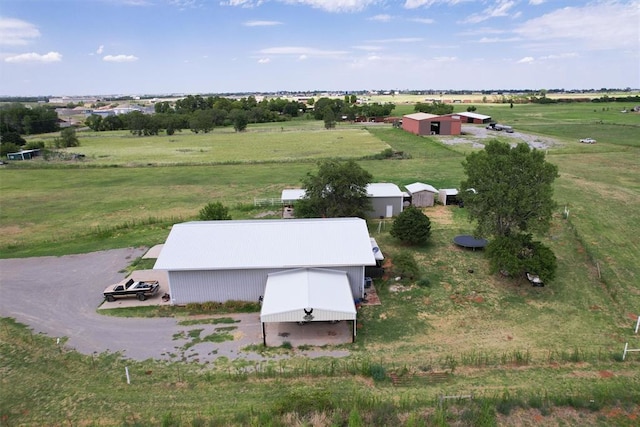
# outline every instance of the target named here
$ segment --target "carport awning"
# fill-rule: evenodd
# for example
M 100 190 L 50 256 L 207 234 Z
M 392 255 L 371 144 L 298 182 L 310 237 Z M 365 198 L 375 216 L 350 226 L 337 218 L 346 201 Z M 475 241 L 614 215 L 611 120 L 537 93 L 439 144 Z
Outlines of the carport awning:
M 346 320 L 356 320 L 356 309 L 347 274 L 346 272 L 326 269 L 310 268 L 302 268 L 269 274 L 268 277 L 260 317 L 262 323 L 277 322 L 321 321 Z

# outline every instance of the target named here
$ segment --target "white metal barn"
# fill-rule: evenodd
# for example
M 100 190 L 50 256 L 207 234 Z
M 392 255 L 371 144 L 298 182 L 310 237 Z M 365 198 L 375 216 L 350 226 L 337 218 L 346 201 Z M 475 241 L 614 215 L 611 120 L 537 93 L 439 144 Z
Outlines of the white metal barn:
M 431 185 L 419 182 L 416 182 L 405 186 L 411 197 L 411 205 L 418 207 L 427 207 L 434 206 L 435 202 L 436 195 L 438 194 L 438 190 Z
M 369 183 L 366 188 L 368 197 L 371 202 L 373 210 L 368 213 L 371 218 L 386 218 L 396 216 L 403 211 L 403 204 L 404 194 L 396 184 L 390 183 Z M 306 191 L 303 189 L 284 189 L 281 194 L 281 200 L 284 205 L 293 204 L 298 200 L 304 198 Z
M 366 189 L 373 208 L 373 211 L 369 214 L 373 218 L 387 218 L 396 216 L 402 212 L 403 206 L 404 194 L 396 184 L 390 183 L 372 183 L 367 185 Z
M 230 300 L 257 301 L 262 297 L 267 304 L 265 290 L 270 277 L 275 273 L 309 268 L 342 272 L 348 282 L 352 299 L 364 297 L 364 267 L 376 265 L 366 221 L 359 218 L 332 218 L 328 219 L 304 219 L 204 221 L 189 222 L 174 225 L 155 264 L 154 269 L 167 270 L 171 304 L 182 304 L 211 301 L 224 302 Z M 305 285 L 296 281 L 288 281 L 291 288 Z M 327 273 L 324 278 L 335 277 Z M 313 278 L 319 276 L 314 270 Z M 321 283 L 328 283 L 332 280 L 325 280 Z

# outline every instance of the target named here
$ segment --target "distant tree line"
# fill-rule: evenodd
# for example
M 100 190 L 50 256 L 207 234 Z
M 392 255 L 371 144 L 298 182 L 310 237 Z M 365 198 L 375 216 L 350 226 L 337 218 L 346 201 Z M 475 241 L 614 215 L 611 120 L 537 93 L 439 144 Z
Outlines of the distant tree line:
M 236 131 L 244 131 L 249 123 L 262 123 L 286 121 L 306 113 L 306 104 L 295 101 L 290 101 L 278 98 L 258 102 L 254 96 L 243 98 L 236 100 L 217 96 L 203 97 L 199 95 L 190 95 L 173 103 L 166 101 L 155 103 L 155 115 L 146 115 L 136 111 L 123 115 L 102 117 L 97 115 L 91 115 L 86 121 L 87 126 L 96 131 L 129 129 L 133 135 L 156 135 L 163 129 L 170 135 L 176 131 L 189 130 L 195 133 L 207 133 L 212 131 L 217 127 L 233 126 Z
M 245 130 L 248 124 L 287 121 L 307 114 L 307 104 L 300 102 L 280 98 L 266 99 L 258 102 L 254 96 L 238 99 L 232 99 L 216 96 L 206 97 L 190 95 L 173 103 L 166 101 L 155 103 L 155 115 L 146 115 L 136 111 L 123 115 L 102 117 L 94 114 L 87 118 L 86 125 L 95 131 L 128 130 L 135 135 L 156 135 L 162 130 L 171 135 L 177 131 L 190 130 L 195 133 L 208 133 L 219 127 L 233 126 L 237 132 Z M 356 103 L 355 97 L 346 96 L 344 100 L 325 97 L 316 100 L 310 99 L 309 104 L 314 106 L 311 117 L 316 120 L 324 120 L 327 128 L 335 126 L 336 118 L 344 118 L 352 121 L 359 117 L 382 117 L 390 115 L 396 105 L 390 103 L 382 104 L 376 103 L 360 105 Z
M 312 103 L 314 107 L 313 114 L 313 119 L 327 121 L 325 116 L 327 115 L 346 120 L 351 121 L 361 118 L 385 117 L 390 115 L 395 108 L 395 104 L 391 103 L 374 103 L 358 104 L 357 99 L 355 95 L 345 95 L 344 99 L 322 97 Z
M 19 103 L 13 103 L 0 108 L 0 132 L 4 137 L 7 132 L 17 133 L 19 135 L 29 135 L 43 133 L 54 132 L 59 130 L 58 117 L 54 109 L 45 106 L 27 107 Z

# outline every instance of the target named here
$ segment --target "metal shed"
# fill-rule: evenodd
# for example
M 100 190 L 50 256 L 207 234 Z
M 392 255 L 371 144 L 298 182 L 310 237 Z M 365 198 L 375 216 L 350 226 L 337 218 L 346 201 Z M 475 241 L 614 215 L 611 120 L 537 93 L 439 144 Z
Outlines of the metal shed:
M 266 346 L 266 336 L 265 323 L 274 322 L 305 322 L 334 321 L 348 320 L 353 322 L 353 330 L 352 341 L 356 337 L 356 309 L 347 274 L 343 271 L 327 269 L 303 268 L 273 273 L 268 275 L 260 317 L 263 335 L 263 342 Z
M 211 301 L 224 302 L 229 300 L 258 301 L 264 294 L 269 274 L 301 268 L 319 268 L 343 271 L 347 276 L 353 298 L 362 298 L 364 294 L 364 267 L 376 264 L 366 222 L 359 218 L 331 218 L 327 219 L 250 220 L 232 221 L 199 221 L 183 223 L 174 225 L 155 264 L 154 269 L 166 270 L 172 304 L 182 304 Z
M 440 190 L 439 191 L 439 201 L 444 205 L 446 205 L 457 204 L 457 200 L 458 190 L 456 189 L 442 189 Z
M 434 187 L 428 184 L 417 182 L 405 186 L 411 197 L 411 205 L 418 207 L 427 207 L 434 206 L 436 195 L 439 191 Z
M 372 183 L 367 185 L 367 193 L 371 201 L 373 209 L 370 214 L 371 217 L 376 218 L 386 218 L 396 216 L 402 212 L 403 206 L 404 193 L 399 188 L 396 184 L 390 183 Z
M 369 183 L 366 188 L 368 196 L 372 204 L 373 209 L 368 215 L 373 218 L 383 218 L 396 216 L 403 211 L 403 204 L 404 194 L 395 183 Z M 284 205 L 292 205 L 298 200 L 304 197 L 306 192 L 304 189 L 284 189 L 281 194 L 281 200 Z
M 461 132 L 461 116 L 456 114 L 440 116 L 426 113 L 415 113 L 403 116 L 402 124 L 402 128 L 407 131 L 417 135 L 459 135 Z

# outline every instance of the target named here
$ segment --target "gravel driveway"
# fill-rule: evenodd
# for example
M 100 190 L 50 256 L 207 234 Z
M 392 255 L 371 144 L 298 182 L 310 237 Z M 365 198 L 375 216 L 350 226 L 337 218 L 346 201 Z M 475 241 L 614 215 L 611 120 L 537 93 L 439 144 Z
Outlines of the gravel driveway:
M 500 137 L 513 139 L 513 145 L 521 142 L 525 142 L 532 148 L 541 149 L 545 149 L 562 145 L 558 140 L 545 136 L 534 135 L 518 132 L 516 129 L 513 133 L 491 130 L 487 130 L 484 125 L 463 125 L 461 130 L 465 136 L 435 136 L 445 144 L 449 145 L 465 143 L 472 143 L 477 148 L 484 148 L 484 140 Z
M 98 314 L 97 309 L 103 301 L 102 292 L 106 286 L 124 278 L 125 274 L 118 272 L 145 253 L 145 249 L 127 248 L 76 255 L 17 259 L 0 259 L 0 316 L 13 318 L 31 327 L 33 331 L 53 337 L 68 337 L 66 346 L 85 354 L 108 352 L 121 352 L 125 357 L 137 360 L 154 359 L 172 360 L 183 359 L 205 363 L 223 356 L 232 359 L 261 360 L 265 358 L 257 353 L 246 353 L 241 350 L 250 344 L 262 344 L 261 327 L 258 313 L 231 315 L 238 323 L 232 324 L 200 324 L 182 327 L 175 318 L 121 318 Z M 213 334 L 218 327 L 238 326 L 232 333 L 234 340 L 220 343 L 204 342 L 193 345 L 187 350 L 182 349 L 185 344 L 194 344 L 187 332 L 202 328 L 201 337 Z M 329 356 L 347 356 L 349 351 L 319 351 L 300 353 L 310 357 Z

